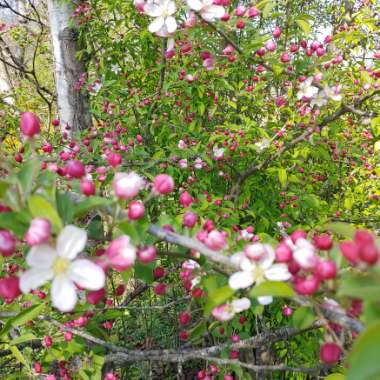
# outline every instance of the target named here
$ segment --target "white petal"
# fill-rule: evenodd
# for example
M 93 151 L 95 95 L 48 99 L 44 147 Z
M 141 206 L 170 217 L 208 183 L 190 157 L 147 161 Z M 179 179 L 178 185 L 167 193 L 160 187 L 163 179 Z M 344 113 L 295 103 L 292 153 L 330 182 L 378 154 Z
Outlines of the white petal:
M 81 287 L 90 290 L 98 290 L 104 287 L 105 283 L 105 274 L 102 268 L 89 260 L 85 259 L 79 259 L 72 262 L 68 270 L 68 276 L 70 280 L 74 282 Z
M 273 281 L 286 281 L 290 279 L 291 275 L 286 264 L 275 264 L 270 267 L 270 268 L 265 270 L 265 276 L 268 280 Z
M 85 230 L 77 227 L 73 225 L 68 225 L 63 228 L 57 239 L 57 243 L 56 250 L 58 255 L 69 260 L 73 260 L 85 247 L 87 240 L 87 234 Z
M 173 50 L 175 46 L 175 43 L 174 38 L 169 38 L 167 44 L 167 51 Z M 184 140 L 179 140 L 182 141 Z
M 24 294 L 28 294 L 31 290 L 35 290 L 46 283 L 53 278 L 53 273 L 52 269 L 48 268 L 32 268 L 22 273 L 20 277 L 20 289 Z
M 51 267 L 57 255 L 55 250 L 51 246 L 47 245 L 36 245 L 31 248 L 26 258 L 26 261 L 29 266 L 39 268 L 47 268 Z
M 176 10 L 176 6 L 174 1 L 169 1 L 167 5 L 167 13 L 168 15 L 172 15 L 174 14 Z
M 262 269 L 265 269 L 270 268 L 273 263 L 275 259 L 275 253 L 272 247 L 268 244 L 264 244 L 263 247 L 264 252 L 258 263 Z
M 76 290 L 74 283 L 69 279 L 62 275 L 54 278 L 51 289 L 51 296 L 52 302 L 54 307 L 63 312 L 68 312 L 73 310 L 77 301 L 77 297 Z
M 211 16 L 212 18 L 212 19 L 224 17 L 223 16 L 225 13 L 225 9 L 221 6 L 215 5 L 211 5 L 207 7 L 207 9 L 203 12 L 202 13 L 202 17 L 206 19 L 208 18 L 205 18 Z M 210 16 L 205 16 L 205 14 L 207 14 Z
M 238 266 L 236 267 L 240 267 L 242 260 L 246 258 L 243 252 L 238 252 L 234 254 L 230 257 L 230 260 L 232 264 Z
M 201 1 L 197 0 L 187 0 L 187 5 L 192 9 L 196 11 L 200 11 L 201 10 L 203 6 Z
M 261 297 L 257 297 L 258 302 L 262 305 L 268 305 L 273 302 L 273 297 L 271 296 L 259 296 Z
M 240 265 L 240 267 L 242 271 L 247 271 L 251 272 L 256 268 L 256 264 L 246 257 L 245 257 L 241 260 Z
M 157 17 L 161 16 L 162 12 L 162 8 L 161 7 L 157 5 L 152 3 L 149 3 L 144 5 L 144 13 L 152 17 Z
M 161 17 L 157 17 L 154 21 L 153 20 L 150 24 L 148 28 L 148 29 L 151 33 L 155 33 L 159 31 L 164 25 L 165 18 L 160 16 Z
M 230 276 L 229 281 L 229 286 L 233 289 L 242 289 L 247 288 L 253 284 L 255 280 L 251 272 L 244 271 L 240 271 L 235 273 Z
M 177 28 L 177 24 L 175 18 L 171 16 L 168 16 L 165 21 L 165 23 L 167 30 L 169 34 L 174 32 Z
M 231 303 L 231 304 L 235 312 L 238 313 L 242 311 L 246 310 L 250 308 L 251 304 L 250 300 L 247 298 L 245 297 L 240 299 L 234 300 Z

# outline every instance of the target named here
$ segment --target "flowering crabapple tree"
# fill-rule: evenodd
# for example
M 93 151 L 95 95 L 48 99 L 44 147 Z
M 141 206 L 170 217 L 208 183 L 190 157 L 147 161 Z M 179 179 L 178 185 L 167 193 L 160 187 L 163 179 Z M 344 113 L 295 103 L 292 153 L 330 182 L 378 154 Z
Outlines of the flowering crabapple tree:
M 71 21 L 79 31 L 80 58 L 89 57 L 74 89 L 90 99 L 92 127 L 82 130 L 57 119 L 50 125 L 44 113 L 22 107 L 10 117 L 17 125 L 17 136 L 11 135 L 2 141 L 0 168 L 0 375 L 6 379 L 277 379 L 371 380 L 380 377 L 380 258 L 379 224 L 380 78 L 379 3 L 370 0 L 333 2 L 197 0 L 140 0 L 120 2 L 115 0 L 90 0 L 73 5 Z

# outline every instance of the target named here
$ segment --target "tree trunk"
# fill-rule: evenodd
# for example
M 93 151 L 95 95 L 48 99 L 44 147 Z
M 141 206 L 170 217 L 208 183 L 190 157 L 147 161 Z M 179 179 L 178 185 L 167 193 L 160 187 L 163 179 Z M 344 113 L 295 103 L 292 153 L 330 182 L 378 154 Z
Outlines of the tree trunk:
M 54 59 L 55 69 L 55 78 L 58 108 L 61 130 L 66 132 L 82 130 L 89 128 L 92 124 L 91 113 L 90 115 L 88 95 L 80 91 L 75 90 L 75 84 L 79 81 L 81 73 L 84 73 L 84 64 L 76 58 L 78 50 L 76 29 L 72 26 L 71 15 L 73 11 L 71 2 L 60 0 L 48 0 L 48 12 Z

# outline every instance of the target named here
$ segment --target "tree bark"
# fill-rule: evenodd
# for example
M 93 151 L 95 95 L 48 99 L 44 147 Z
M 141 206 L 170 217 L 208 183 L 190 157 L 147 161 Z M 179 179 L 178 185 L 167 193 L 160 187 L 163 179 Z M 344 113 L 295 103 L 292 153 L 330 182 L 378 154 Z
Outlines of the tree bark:
M 84 130 L 88 128 L 92 125 L 92 120 L 89 107 L 88 95 L 83 92 L 75 89 L 75 85 L 80 78 L 80 75 L 85 72 L 85 67 L 83 62 L 77 59 L 78 46 L 77 37 L 77 30 L 72 26 L 71 15 L 73 11 L 72 3 L 64 0 L 48 0 L 48 12 L 55 67 L 55 78 L 57 97 L 58 111 L 60 120 L 61 130 L 65 132 Z

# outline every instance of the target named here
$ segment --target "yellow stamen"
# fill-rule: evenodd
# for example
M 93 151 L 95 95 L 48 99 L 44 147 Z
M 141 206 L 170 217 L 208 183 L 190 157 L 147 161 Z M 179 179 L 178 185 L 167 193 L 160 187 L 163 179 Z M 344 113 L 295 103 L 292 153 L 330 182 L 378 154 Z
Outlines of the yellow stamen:
M 69 264 L 69 260 L 59 257 L 54 261 L 53 265 L 53 269 L 54 275 L 56 275 L 61 274 L 65 272 Z

